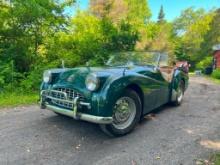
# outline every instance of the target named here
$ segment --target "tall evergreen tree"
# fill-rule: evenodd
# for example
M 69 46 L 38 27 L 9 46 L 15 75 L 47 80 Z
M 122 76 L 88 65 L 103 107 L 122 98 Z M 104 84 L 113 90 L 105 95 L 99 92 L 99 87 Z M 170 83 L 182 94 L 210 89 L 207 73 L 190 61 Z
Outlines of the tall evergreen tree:
M 164 23 L 165 21 L 165 14 L 163 9 L 163 5 L 161 5 L 161 6 L 158 17 L 158 23 Z

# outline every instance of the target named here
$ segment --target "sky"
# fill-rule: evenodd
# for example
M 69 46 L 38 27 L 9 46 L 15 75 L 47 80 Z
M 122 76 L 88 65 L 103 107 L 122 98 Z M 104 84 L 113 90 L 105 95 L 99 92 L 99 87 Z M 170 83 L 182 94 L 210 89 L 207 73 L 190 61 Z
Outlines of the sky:
M 211 9 L 220 7 L 220 0 L 148 0 L 148 3 L 152 13 L 152 20 L 157 20 L 158 15 L 160 8 L 161 5 L 163 5 L 164 10 L 165 14 L 165 18 L 169 21 L 171 21 L 180 15 L 182 10 L 183 10 L 189 7 L 193 7 L 196 9 L 200 8 L 204 8 L 205 10 L 209 10 Z M 77 5 L 79 8 L 84 10 L 88 8 L 88 6 L 89 0 L 77 0 Z M 70 11 L 67 11 L 67 13 L 70 13 Z

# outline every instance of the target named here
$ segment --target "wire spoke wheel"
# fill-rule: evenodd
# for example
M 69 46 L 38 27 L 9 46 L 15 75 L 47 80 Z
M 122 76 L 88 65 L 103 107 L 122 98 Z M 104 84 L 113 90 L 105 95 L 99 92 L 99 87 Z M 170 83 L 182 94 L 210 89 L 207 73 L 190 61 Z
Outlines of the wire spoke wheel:
M 114 103 L 112 108 L 112 112 L 113 122 L 110 124 L 100 125 L 100 128 L 107 134 L 111 136 L 122 136 L 131 132 L 134 128 L 140 119 L 142 111 L 141 110 L 142 104 L 138 94 L 134 91 L 129 89 L 126 89 L 120 97 L 116 99 Z
M 171 102 L 175 105 L 178 106 L 182 103 L 184 95 L 184 90 L 185 86 L 184 88 L 185 85 L 183 81 L 180 81 L 180 82 L 176 91 L 176 97 L 175 101 Z
M 116 102 L 116 103 L 114 107 L 113 122 L 114 127 L 118 129 L 124 129 L 130 126 L 134 119 L 136 114 L 136 107 L 135 103 L 133 99 L 129 97 L 120 97 Z
M 183 90 L 181 86 L 180 86 L 177 92 L 177 101 L 180 103 L 182 101 L 183 97 Z

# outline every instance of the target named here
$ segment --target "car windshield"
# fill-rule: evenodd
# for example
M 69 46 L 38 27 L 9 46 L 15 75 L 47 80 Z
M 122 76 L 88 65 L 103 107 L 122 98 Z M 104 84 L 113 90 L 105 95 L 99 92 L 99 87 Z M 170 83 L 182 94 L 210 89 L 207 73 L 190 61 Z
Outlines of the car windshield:
M 157 66 L 160 58 L 160 53 L 156 52 L 122 52 L 120 53 L 115 53 L 111 55 L 106 65 L 111 66 L 123 66 L 140 65 L 144 66 L 147 65 Z

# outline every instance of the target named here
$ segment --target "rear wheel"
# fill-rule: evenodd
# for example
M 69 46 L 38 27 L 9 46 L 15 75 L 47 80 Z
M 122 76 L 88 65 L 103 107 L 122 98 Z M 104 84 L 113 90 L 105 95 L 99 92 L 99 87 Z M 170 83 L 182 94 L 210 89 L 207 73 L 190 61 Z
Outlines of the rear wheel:
M 116 100 L 114 105 L 113 108 L 113 120 L 112 124 L 104 125 L 100 125 L 101 129 L 106 133 L 109 135 L 117 136 L 121 136 L 126 134 L 132 131 L 137 123 L 139 122 L 141 114 L 141 102 L 139 97 L 137 93 L 134 91 L 128 89 L 128 90 L 125 91 L 123 95 L 122 95 Z
M 182 81 L 181 80 L 179 84 L 176 92 L 177 92 L 176 96 L 176 100 L 172 103 L 175 103 L 173 104 L 177 106 L 181 104 L 183 99 L 184 93 L 184 82 Z

